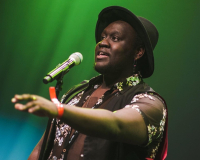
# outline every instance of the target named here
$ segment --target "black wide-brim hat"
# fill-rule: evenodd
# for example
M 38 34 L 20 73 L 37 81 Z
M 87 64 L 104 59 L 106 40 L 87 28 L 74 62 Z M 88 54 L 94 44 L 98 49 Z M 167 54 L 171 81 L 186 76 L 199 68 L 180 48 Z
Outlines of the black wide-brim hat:
M 140 65 L 139 71 L 142 76 L 142 78 L 147 78 L 151 76 L 153 74 L 154 70 L 154 63 L 153 50 L 155 47 L 157 43 L 158 39 L 158 32 L 155 26 L 148 20 L 142 17 L 137 16 L 127 9 L 119 6 L 109 6 L 111 7 L 104 8 L 99 14 L 95 32 L 96 43 L 97 43 L 102 40 L 101 39 L 101 34 L 104 29 L 111 23 L 115 21 L 121 20 L 126 22 L 132 26 L 142 40 L 145 46 L 145 52 L 143 56 L 138 60 L 138 64 Z

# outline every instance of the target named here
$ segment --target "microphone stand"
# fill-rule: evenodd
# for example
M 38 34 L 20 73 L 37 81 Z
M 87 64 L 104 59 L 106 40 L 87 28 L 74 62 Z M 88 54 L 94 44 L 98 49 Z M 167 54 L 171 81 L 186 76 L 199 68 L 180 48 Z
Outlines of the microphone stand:
M 51 139 L 53 137 L 51 133 L 49 133 L 51 129 L 52 132 L 53 128 L 51 128 L 52 123 L 51 125 L 51 123 L 55 122 L 55 119 L 54 122 L 52 118 L 49 118 L 48 121 L 46 129 L 43 140 L 40 152 L 39 159 L 37 160 L 44 160 L 45 157 L 45 159 L 49 158 L 45 156 L 48 156 L 45 154 L 49 153 L 47 151 L 50 149 L 46 148 L 46 145 L 48 145 L 47 142 L 48 144 L 48 139 Z M 62 90 L 63 80 L 64 74 L 67 72 L 63 72 L 62 75 L 57 78 L 57 82 L 55 87 L 56 91 L 56 96 L 58 97 L 61 90 Z M 68 69 L 67 73 L 69 71 Z

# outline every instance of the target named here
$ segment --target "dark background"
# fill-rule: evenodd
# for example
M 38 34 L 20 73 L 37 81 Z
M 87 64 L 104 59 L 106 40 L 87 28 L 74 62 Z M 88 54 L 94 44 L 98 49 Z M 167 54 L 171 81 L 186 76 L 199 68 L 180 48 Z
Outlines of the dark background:
M 64 78 L 64 82 L 62 94 L 74 85 L 85 79 L 89 79 L 97 74 L 93 69 L 95 41 L 94 34 L 95 26 L 98 14 L 103 8 L 112 5 L 119 5 L 128 8 L 137 15 L 147 18 L 154 23 L 159 31 L 160 35 L 159 41 L 154 53 L 155 57 L 155 71 L 152 77 L 145 80 L 150 86 L 164 97 L 168 105 L 169 113 L 169 148 L 167 160 L 189 160 L 198 159 L 198 153 L 200 148 L 199 141 L 200 130 L 198 125 L 200 109 L 198 103 L 199 97 L 199 88 L 198 83 L 200 79 L 199 72 L 200 46 L 199 42 L 200 32 L 199 33 L 200 23 L 199 19 L 200 13 L 200 0 L 165 0 L 104 0 L 99 1 L 91 0 L 75 0 L 71 1 L 63 0 L 36 0 L 32 1 L 24 0 L 0 0 L 0 52 L 1 56 L 0 61 L 0 132 L 0 159 L 9 160 L 17 159 L 22 160 L 26 159 L 40 138 L 44 131 L 47 122 L 47 118 L 40 118 L 29 114 L 16 111 L 10 100 L 15 94 L 29 93 L 36 94 L 49 98 L 48 90 L 49 86 L 55 86 L 55 82 L 48 85 L 42 83 L 43 77 L 58 64 L 62 62 L 68 58 L 70 54 L 77 51 L 83 54 L 84 59 L 81 65 L 73 68 Z

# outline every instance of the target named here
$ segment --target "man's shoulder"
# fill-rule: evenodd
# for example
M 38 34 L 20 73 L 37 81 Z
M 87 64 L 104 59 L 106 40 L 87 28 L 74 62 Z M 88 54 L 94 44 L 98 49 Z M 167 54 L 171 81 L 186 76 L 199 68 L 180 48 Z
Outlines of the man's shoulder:
M 156 98 L 156 102 L 157 100 L 162 102 L 162 104 L 166 105 L 166 103 L 163 97 L 156 91 L 152 88 L 146 83 L 142 81 L 141 83 L 137 85 L 138 86 L 132 89 L 135 90 L 131 92 L 135 92 L 134 97 L 133 95 L 133 100 L 135 96 L 138 97 L 140 95 L 145 95 L 146 99 L 148 97 L 154 97 Z
M 71 92 L 77 91 L 83 88 L 88 86 L 89 84 L 89 80 L 83 80 L 82 82 L 78 84 L 73 86 L 66 94 L 69 94 Z
M 83 80 L 82 82 L 78 84 L 73 86 L 69 91 L 66 91 L 68 92 L 64 94 L 61 99 L 61 103 L 66 103 L 70 97 L 72 97 L 77 94 L 86 89 L 89 85 L 89 80 Z

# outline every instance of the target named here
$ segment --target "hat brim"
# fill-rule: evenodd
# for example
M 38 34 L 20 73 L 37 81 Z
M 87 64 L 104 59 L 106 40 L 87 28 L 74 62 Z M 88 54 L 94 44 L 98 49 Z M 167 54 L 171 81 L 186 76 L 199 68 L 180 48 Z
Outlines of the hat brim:
M 141 65 L 140 66 L 140 73 L 144 79 L 145 78 L 149 77 L 153 74 L 154 68 L 154 64 L 153 49 L 155 46 L 152 47 L 150 39 L 148 33 L 143 24 L 144 22 L 145 24 L 144 18 L 140 17 L 138 17 L 132 13 L 132 12 L 125 8 L 118 6 L 112 6 L 105 8 L 100 12 L 96 26 L 95 34 L 96 42 L 97 44 L 101 39 L 101 34 L 104 29 L 111 23 L 115 21 L 120 20 L 124 21 L 128 23 L 132 26 L 143 41 L 145 46 L 145 52 L 143 56 L 143 57 L 138 60 Z M 144 21 L 143 23 L 140 21 Z

